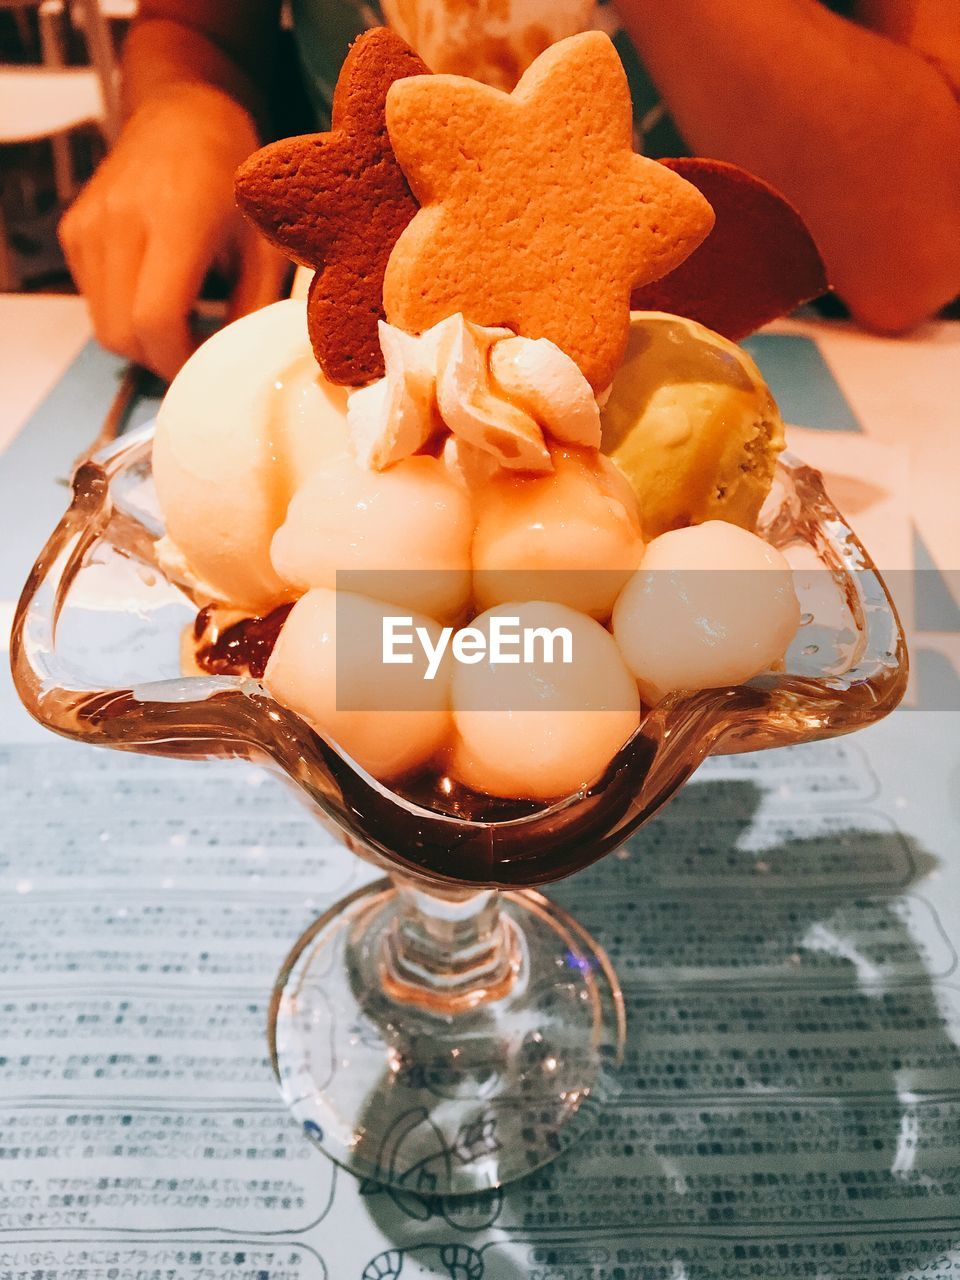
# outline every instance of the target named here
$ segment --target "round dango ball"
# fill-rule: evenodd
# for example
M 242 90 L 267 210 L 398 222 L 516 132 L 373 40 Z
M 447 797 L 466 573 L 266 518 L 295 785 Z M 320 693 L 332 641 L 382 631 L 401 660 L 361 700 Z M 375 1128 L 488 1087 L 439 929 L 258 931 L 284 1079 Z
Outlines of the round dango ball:
M 384 620 L 397 614 L 397 607 L 348 592 L 320 588 L 309 591 L 295 604 L 283 626 L 264 673 L 264 685 L 278 703 L 297 714 L 374 777 L 386 783 L 423 765 L 447 745 L 453 728 L 449 708 L 450 661 L 444 657 L 430 680 L 424 678 L 428 662 L 424 646 L 411 644 L 405 649 L 413 658 L 409 663 L 386 664 L 382 661 Z M 409 613 L 403 621 L 407 631 L 424 628 L 434 652 L 439 648 L 441 628 L 434 620 Z
M 740 684 L 767 669 L 783 657 L 799 626 L 800 610 L 790 568 L 784 556 L 758 536 L 723 520 L 663 533 L 648 544 L 639 568 L 621 592 L 613 612 L 613 631 L 620 653 L 637 680 L 644 703 L 653 704 L 670 691 L 706 689 Z
M 551 600 L 603 620 L 609 617 L 617 595 L 644 553 L 637 502 L 627 482 L 611 462 L 596 451 L 569 447 L 552 449 L 553 472 L 537 476 L 519 476 L 501 470 L 476 490 L 477 525 L 473 543 L 474 593 L 479 608 L 490 608 L 511 600 Z
M 451 771 L 470 788 L 499 797 L 550 800 L 575 793 L 597 779 L 639 724 L 640 706 L 636 685 L 608 631 L 585 614 L 554 602 L 509 603 L 481 614 L 471 624 L 477 633 L 476 651 L 483 656 L 477 663 L 455 661 L 450 684 L 455 731 Z M 494 662 L 498 636 L 520 636 L 500 646 L 501 654 L 516 653 L 520 662 Z
M 351 456 L 343 456 L 316 470 L 292 497 L 285 520 L 272 539 L 271 558 L 278 575 L 301 589 L 338 586 L 446 621 L 457 618 L 467 606 L 471 591 L 470 552 L 474 523 L 471 496 L 437 458 L 415 455 L 378 472 L 359 466 Z

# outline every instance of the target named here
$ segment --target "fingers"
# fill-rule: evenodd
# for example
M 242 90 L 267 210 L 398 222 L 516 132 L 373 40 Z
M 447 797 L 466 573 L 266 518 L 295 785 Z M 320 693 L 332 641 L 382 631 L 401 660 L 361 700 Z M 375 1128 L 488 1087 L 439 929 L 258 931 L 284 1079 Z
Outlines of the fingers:
M 285 283 L 291 267 L 290 261 L 270 245 L 256 233 L 245 228 L 241 233 L 239 247 L 240 259 L 237 277 L 230 301 L 228 320 L 233 320 L 278 300 L 283 296 Z
M 59 232 L 67 261 L 76 282 L 88 302 L 95 335 L 108 350 L 148 366 L 170 381 L 196 346 L 189 319 L 205 275 L 221 245 L 223 230 L 219 220 L 187 201 L 177 215 L 145 216 L 142 209 L 120 207 L 116 200 L 102 199 L 94 191 L 87 201 L 82 197 L 62 219 Z M 239 260 L 237 281 L 230 304 L 231 319 L 279 299 L 290 263 L 255 233 L 244 228 L 233 253 Z
M 74 207 L 61 223 L 60 234 L 67 261 L 78 287 L 87 300 L 96 337 L 109 351 L 148 366 L 169 381 L 191 354 L 194 345 L 188 321 L 212 254 L 211 234 L 203 235 L 162 219 L 144 218 L 142 210 L 102 207 L 96 209 Z
M 144 228 L 138 220 L 121 216 L 114 220 L 115 228 L 112 234 L 102 234 L 103 213 L 93 200 L 82 195 L 61 220 L 58 232 L 68 266 L 79 290 L 86 298 L 95 335 L 101 344 L 117 354 L 141 363 L 144 355 L 133 325 L 132 305 L 146 238 Z
M 242 225 L 232 203 L 231 188 L 221 175 L 200 173 L 188 189 L 173 184 L 144 195 L 139 173 L 121 173 L 119 179 L 105 166 L 104 175 L 93 180 L 61 221 L 59 232 L 67 261 L 78 287 L 87 299 L 96 338 L 110 351 L 148 366 L 170 381 L 197 345 L 189 321 L 205 275 L 218 253 L 226 253 L 237 265 L 238 275 L 229 310 L 231 319 L 279 299 L 291 264 L 252 230 Z
M 184 202 L 183 207 L 163 210 L 142 202 L 134 187 L 101 191 L 92 183 L 60 222 L 59 235 L 74 280 L 88 302 L 95 335 L 102 345 L 119 355 L 146 365 L 169 381 L 192 352 L 194 344 L 188 320 L 221 231 L 218 220 Z
M 97 338 L 112 351 L 147 364 L 170 379 L 194 348 L 189 319 L 207 268 L 219 252 L 239 244 L 242 230 L 232 194 L 235 166 L 257 145 L 256 127 L 248 113 L 224 93 L 198 84 L 172 86 L 149 97 L 127 120 L 116 143 L 61 224 L 60 235 L 67 261 L 79 287 L 88 299 Z M 267 299 L 276 276 L 258 252 L 242 284 L 238 303 L 247 310 Z
M 171 235 L 169 227 L 156 227 L 148 238 L 135 287 L 131 311 L 132 326 L 146 363 L 167 380 L 172 379 L 196 346 L 190 323 L 191 314 L 216 247 L 211 232 L 195 231 Z

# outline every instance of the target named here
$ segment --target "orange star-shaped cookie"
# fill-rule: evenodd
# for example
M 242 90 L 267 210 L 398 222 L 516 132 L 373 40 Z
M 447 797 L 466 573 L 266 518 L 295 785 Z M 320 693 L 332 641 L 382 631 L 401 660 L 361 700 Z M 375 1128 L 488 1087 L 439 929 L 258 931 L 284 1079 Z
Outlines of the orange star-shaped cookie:
M 328 379 L 339 384 L 359 385 L 382 376 L 384 369 L 376 325 L 382 317 L 382 281 L 391 250 L 418 207 L 390 146 L 385 120 L 385 101 L 389 87 L 400 77 L 428 75 L 428 68 L 400 37 L 382 27 L 359 36 L 347 55 L 336 86 L 330 132 L 285 139 L 258 150 L 238 169 L 235 186 L 239 207 L 271 241 L 299 263 L 317 270 L 308 297 L 308 326 L 314 353 Z
M 633 152 L 631 103 L 626 78 L 614 46 L 603 33 L 591 32 L 557 42 L 533 63 L 510 94 L 455 76 L 412 77 L 392 84 L 387 96 L 387 120 L 392 146 L 421 208 L 395 244 L 384 279 L 384 305 L 390 323 L 417 333 L 458 310 L 475 324 L 508 326 L 529 338 L 548 337 L 577 362 L 596 390 L 610 384 L 626 345 L 631 290 L 671 271 L 703 240 L 714 222 L 710 205 L 697 189 L 664 166 Z

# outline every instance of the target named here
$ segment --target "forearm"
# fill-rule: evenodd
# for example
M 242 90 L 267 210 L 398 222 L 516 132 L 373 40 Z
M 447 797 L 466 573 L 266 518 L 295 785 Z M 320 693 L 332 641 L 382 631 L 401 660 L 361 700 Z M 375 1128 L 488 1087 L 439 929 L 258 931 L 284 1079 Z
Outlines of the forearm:
M 813 0 L 686 0 L 678 7 L 655 0 L 620 0 L 620 13 L 684 136 L 696 152 L 735 162 L 767 179 L 798 205 L 822 249 L 834 284 L 862 320 L 879 329 L 897 329 L 920 320 L 960 290 L 960 106 L 940 72 L 918 54 L 835 16 Z
M 259 75 L 244 69 L 235 57 L 204 32 L 182 22 L 161 17 L 146 16 L 135 21 L 125 42 L 122 64 L 122 102 L 124 118 L 128 118 L 141 106 L 183 85 L 211 87 L 226 95 L 246 110 L 255 121 L 261 137 L 266 136 L 268 115 L 266 88 L 269 75 L 269 62 L 259 69 Z

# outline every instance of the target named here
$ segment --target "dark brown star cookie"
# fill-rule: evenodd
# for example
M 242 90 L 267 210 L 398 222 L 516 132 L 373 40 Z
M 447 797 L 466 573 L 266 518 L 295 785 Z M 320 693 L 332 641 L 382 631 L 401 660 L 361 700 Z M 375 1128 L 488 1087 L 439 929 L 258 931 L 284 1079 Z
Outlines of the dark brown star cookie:
M 635 309 L 665 311 L 691 318 L 735 341 L 827 290 L 828 284 L 822 257 L 798 212 L 776 189 L 735 165 L 703 158 L 680 158 L 662 162 L 700 190 L 714 208 L 715 227 L 697 249 L 669 274 L 634 291 L 631 304 Z
M 314 353 L 325 375 L 336 384 L 361 385 L 384 375 L 377 325 L 384 314 L 382 301 L 383 279 L 392 248 L 419 208 L 391 148 L 385 120 L 386 92 L 395 80 L 430 71 L 403 39 L 383 27 L 363 33 L 353 44 L 342 67 L 334 95 L 331 131 L 284 139 L 256 151 L 236 174 L 236 199 L 241 210 L 269 240 L 297 262 L 317 270 L 308 297 L 308 326 Z

